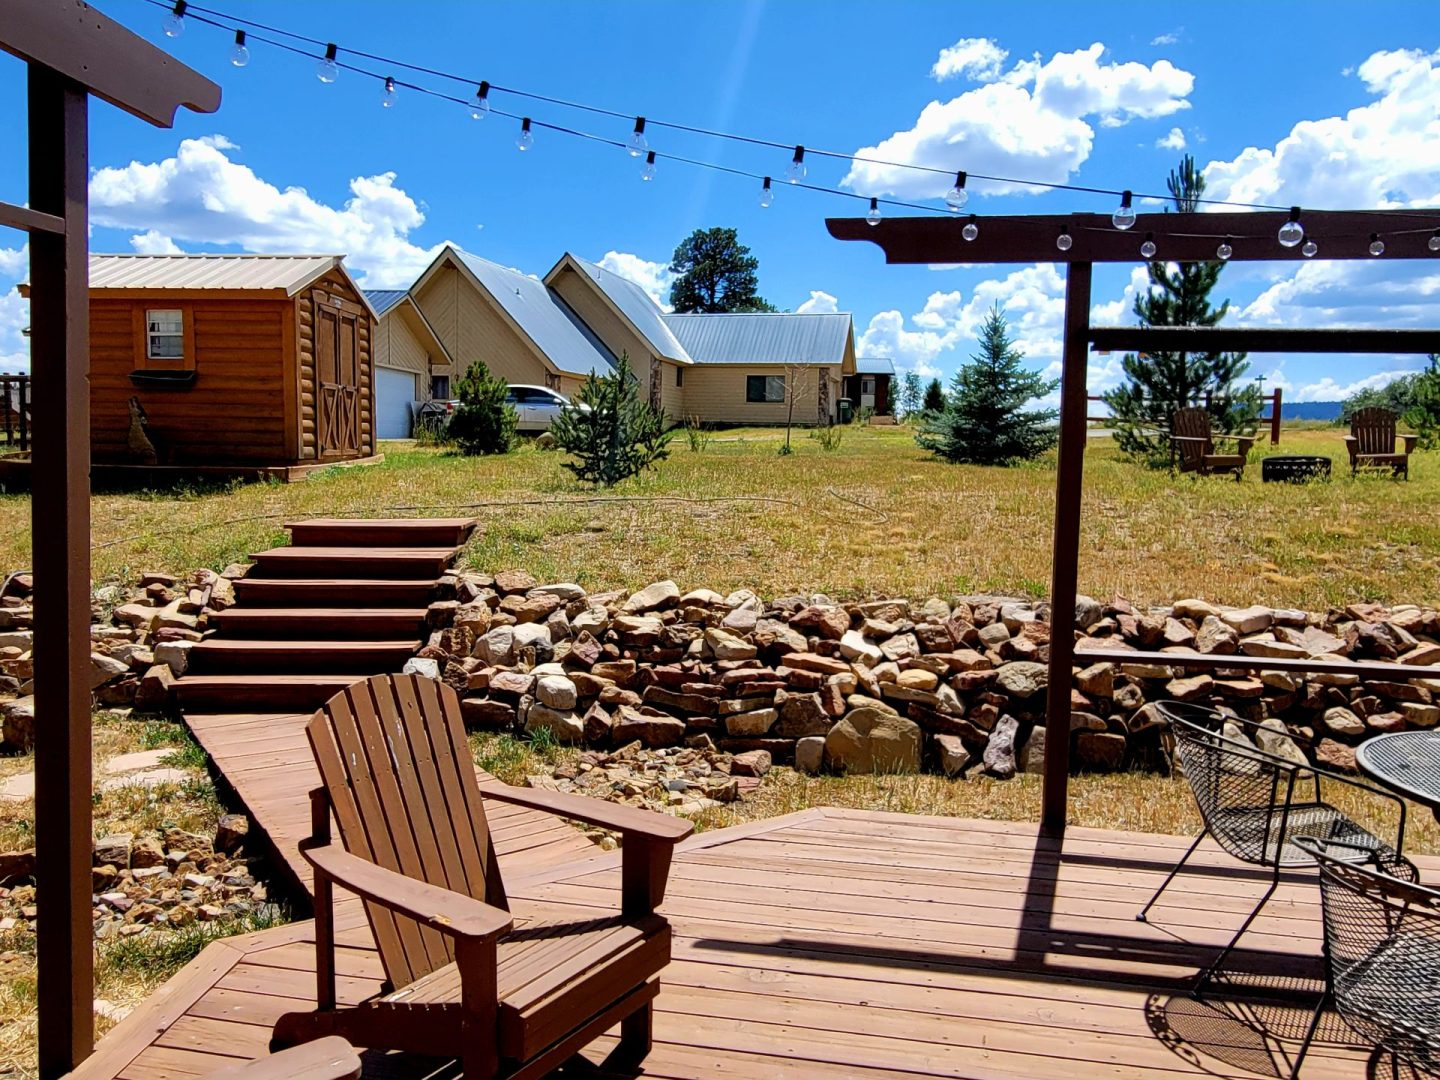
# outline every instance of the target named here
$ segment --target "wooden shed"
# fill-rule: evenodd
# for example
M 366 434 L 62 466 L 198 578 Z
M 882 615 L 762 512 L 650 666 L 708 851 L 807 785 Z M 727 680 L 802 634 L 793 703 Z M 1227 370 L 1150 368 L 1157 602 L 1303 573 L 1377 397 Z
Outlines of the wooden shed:
M 273 472 L 285 476 L 303 467 L 370 458 L 375 454 L 372 339 L 377 316 L 336 255 L 195 254 L 191 255 L 91 255 L 89 260 L 92 459 L 101 464 Z

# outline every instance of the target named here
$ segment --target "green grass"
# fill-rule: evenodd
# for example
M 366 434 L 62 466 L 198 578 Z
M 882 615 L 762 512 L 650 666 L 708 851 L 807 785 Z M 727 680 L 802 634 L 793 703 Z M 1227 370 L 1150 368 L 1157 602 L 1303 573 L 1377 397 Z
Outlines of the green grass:
M 240 934 L 255 932 L 290 922 L 291 916 L 278 905 L 266 904 L 242 916 L 193 923 L 176 929 L 154 931 L 126 938 L 119 938 L 98 948 L 96 980 L 102 984 L 112 977 L 138 977 L 155 983 L 169 978 L 196 957 L 211 942 Z
M 502 458 L 474 459 L 408 444 L 386 444 L 383 465 L 323 471 L 302 482 L 195 486 L 166 491 L 97 493 L 93 503 L 96 581 L 124 579 L 143 569 L 219 568 L 284 540 L 283 520 L 310 515 L 474 515 L 483 523 L 464 555 L 466 564 L 487 572 L 522 565 L 541 579 L 572 580 L 592 589 L 637 587 L 661 577 L 724 591 L 744 586 L 768 596 L 813 589 L 844 597 L 992 591 L 1042 596 L 1048 591 L 1055 457 L 1012 469 L 946 465 L 919 451 L 905 427 L 852 427 L 832 450 L 799 433 L 790 456 L 776 455 L 784 433 L 770 428 L 717 431 L 695 451 L 682 436 L 658 470 L 604 493 L 583 488 L 561 466 L 562 455 L 525 448 Z M 1191 594 L 1238 605 L 1256 602 L 1315 609 L 1360 600 L 1440 602 L 1440 516 L 1426 510 L 1440 500 L 1440 455 L 1416 454 L 1408 485 L 1379 475 L 1350 478 L 1339 429 L 1286 430 L 1279 448 L 1262 443 L 1254 453 L 1320 453 L 1336 461 L 1333 481 L 1293 486 L 1261 483 L 1254 463 L 1242 483 L 1150 470 L 1122 458 L 1106 438 L 1090 440 L 1085 472 L 1080 589 L 1098 597 L 1120 593 L 1140 602 L 1164 602 Z M 0 566 L 24 567 L 31 561 L 27 496 L 0 494 Z

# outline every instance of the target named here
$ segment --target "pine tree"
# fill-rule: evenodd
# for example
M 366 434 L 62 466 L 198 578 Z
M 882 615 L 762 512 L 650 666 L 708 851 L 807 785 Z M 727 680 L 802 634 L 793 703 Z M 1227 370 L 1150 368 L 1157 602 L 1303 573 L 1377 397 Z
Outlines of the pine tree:
M 1261 409 L 1260 394 L 1256 385 L 1237 386 L 1249 367 L 1246 353 L 1160 352 L 1126 356 L 1121 360 L 1128 382 L 1104 396 L 1114 420 L 1115 441 L 1124 452 L 1160 463 L 1168 461 L 1171 418 L 1176 409 L 1196 404 L 1208 408 L 1215 431 L 1230 433 L 1253 433 Z M 1143 326 L 1216 326 L 1230 309 L 1228 300 L 1213 308 L 1209 299 L 1225 264 L 1220 262 L 1172 264 L 1156 261 L 1148 265 L 1150 287 L 1135 299 L 1134 312 Z M 1188 153 L 1166 180 L 1176 210 L 1185 214 L 1197 211 L 1206 181 Z
M 458 406 L 448 422 L 445 435 L 466 455 L 505 454 L 514 444 L 518 416 L 515 407 L 507 401 L 508 385 L 504 379 L 490 374 L 486 365 L 477 361 L 469 367 L 457 385 Z
M 1060 380 L 1048 380 L 1022 366 L 1023 355 L 1012 342 L 1003 313 L 997 304 L 989 313 L 979 335 L 980 351 L 954 375 L 948 402 L 943 411 L 927 414 L 916 440 L 920 446 L 953 463 L 1000 465 L 1031 459 L 1055 446 L 1058 438 L 1056 409 L 1026 409 L 1031 402 L 1054 391 Z
M 909 417 L 920 411 L 922 399 L 922 389 L 919 375 L 914 369 L 905 372 L 901 379 L 901 383 L 896 405 L 902 418 Z
M 695 229 L 674 251 L 670 270 L 676 276 L 670 290 L 670 302 L 676 312 L 691 313 L 774 312 L 775 308 L 758 294 L 758 259 L 752 255 L 749 248 L 739 242 L 736 228 Z
M 558 446 L 578 460 L 562 463 L 581 480 L 608 487 L 649 468 L 669 455 L 668 444 L 674 432 L 665 430 L 665 414 L 640 397 L 637 380 L 630 368 L 628 357 L 623 354 L 616 369 L 603 375 L 589 374 L 574 399 L 587 408 L 567 408 L 552 422 L 550 430 Z
M 939 378 L 933 378 L 926 388 L 924 395 L 922 408 L 924 412 L 939 412 L 944 410 L 946 406 L 946 400 L 942 384 Z

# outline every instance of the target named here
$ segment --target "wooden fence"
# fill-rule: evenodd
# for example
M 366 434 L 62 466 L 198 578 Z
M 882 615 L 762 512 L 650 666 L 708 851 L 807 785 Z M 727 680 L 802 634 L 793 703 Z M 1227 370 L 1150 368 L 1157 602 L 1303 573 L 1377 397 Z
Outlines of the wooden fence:
M 1261 414 L 1256 420 L 1262 425 L 1268 425 L 1271 445 L 1278 445 L 1280 441 L 1280 427 L 1282 408 L 1282 391 L 1277 387 L 1272 394 L 1261 400 L 1268 402 L 1270 412 Z M 1108 415 L 1087 415 L 1087 421 L 1093 423 L 1103 423 L 1114 418 Z M 1099 402 L 1104 400 L 1103 395 L 1087 395 L 1088 401 Z M 1211 394 L 1206 394 L 1203 403 L 1208 410 L 1211 403 Z
M 0 410 L 3 414 L 3 452 L 28 452 L 30 448 L 31 398 L 30 387 L 30 375 L 0 373 Z

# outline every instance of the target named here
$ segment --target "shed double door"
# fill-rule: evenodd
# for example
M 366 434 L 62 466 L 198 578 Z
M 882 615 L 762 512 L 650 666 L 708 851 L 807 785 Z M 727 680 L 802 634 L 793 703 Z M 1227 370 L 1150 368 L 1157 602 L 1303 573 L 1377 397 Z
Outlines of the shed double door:
M 314 295 L 316 378 L 318 392 L 317 411 L 317 453 L 320 458 L 351 458 L 360 455 L 360 350 L 359 327 L 362 312 L 358 305 L 318 290 Z

